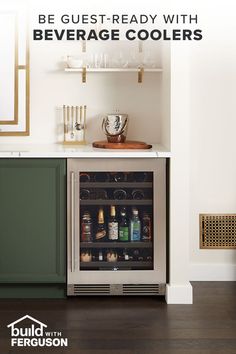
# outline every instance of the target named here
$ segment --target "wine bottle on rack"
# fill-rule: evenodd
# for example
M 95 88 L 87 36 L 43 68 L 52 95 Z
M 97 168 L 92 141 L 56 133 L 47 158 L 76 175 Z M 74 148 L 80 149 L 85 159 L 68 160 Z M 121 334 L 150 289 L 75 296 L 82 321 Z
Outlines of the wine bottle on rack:
M 113 194 L 113 198 L 116 200 L 122 200 L 127 198 L 127 192 L 125 190 L 121 189 L 116 189 L 118 190 L 114 190 Z
M 135 190 L 133 190 L 132 193 L 132 198 L 136 200 L 140 200 L 145 199 L 145 194 L 143 190 L 137 189 Z
M 98 220 L 97 229 L 95 235 L 95 241 L 102 242 L 106 241 L 107 237 L 106 238 L 107 234 L 106 229 L 104 221 L 104 213 L 103 208 L 100 208 L 98 212 Z
M 81 189 L 80 192 L 80 200 L 86 200 L 90 199 L 90 190 L 86 189 Z
M 95 198 L 96 199 L 100 200 L 99 199 L 103 200 L 108 199 L 107 191 L 103 189 L 96 189 Z
M 118 241 L 118 220 L 116 218 L 116 209 L 114 205 L 112 205 L 110 209 L 110 215 L 108 223 L 108 237 L 110 241 Z
M 94 174 L 94 178 L 95 182 L 108 182 L 109 180 L 109 174 L 105 172 L 97 172 Z
M 89 182 L 90 180 L 90 174 L 81 172 L 80 175 L 80 182 Z
M 110 175 L 110 181 L 113 182 L 124 182 L 125 180 L 125 176 L 124 172 L 111 172 Z
M 126 174 L 126 178 L 127 182 L 134 182 L 134 173 L 132 172 L 127 172 Z
M 148 176 L 146 172 L 134 172 L 134 178 L 135 182 L 144 182 L 146 181 Z

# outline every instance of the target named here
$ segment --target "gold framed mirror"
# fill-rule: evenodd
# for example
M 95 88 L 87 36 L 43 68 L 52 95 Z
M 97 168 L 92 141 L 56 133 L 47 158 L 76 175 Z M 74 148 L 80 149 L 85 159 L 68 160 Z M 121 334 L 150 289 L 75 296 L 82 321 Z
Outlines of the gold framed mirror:
M 29 78 L 30 74 L 29 61 L 29 43 L 27 25 L 27 18 L 25 8 L 9 9 L 0 7 L 0 49 L 1 47 L 0 57 L 0 136 L 25 136 L 29 135 L 30 129 L 30 119 L 29 98 L 30 82 Z

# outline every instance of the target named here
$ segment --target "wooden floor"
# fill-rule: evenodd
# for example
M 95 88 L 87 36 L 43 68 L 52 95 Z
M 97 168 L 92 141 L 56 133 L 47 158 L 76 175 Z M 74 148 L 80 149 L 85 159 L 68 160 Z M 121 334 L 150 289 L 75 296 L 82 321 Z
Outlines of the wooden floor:
M 230 282 L 203 282 L 193 283 L 194 291 L 194 305 L 166 305 L 163 299 L 151 298 L 129 298 L 125 297 L 93 298 L 76 298 L 65 300 L 0 300 L 0 354 L 27 352 L 31 354 L 38 353 L 99 354 L 152 354 L 156 353 L 165 354 L 236 354 L 236 283 Z M 66 349 L 40 348 L 16 349 L 10 347 L 10 338 L 9 331 L 5 326 L 26 314 L 31 315 L 48 325 L 48 330 L 62 331 L 64 336 L 68 337 L 70 346 Z

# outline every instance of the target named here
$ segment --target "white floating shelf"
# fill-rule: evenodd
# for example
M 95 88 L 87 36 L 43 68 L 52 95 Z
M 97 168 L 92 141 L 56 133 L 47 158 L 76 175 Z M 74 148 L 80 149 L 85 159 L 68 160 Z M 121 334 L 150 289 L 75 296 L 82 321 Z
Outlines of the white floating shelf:
M 127 72 L 125 73 L 132 72 L 139 72 L 140 68 L 86 68 L 86 72 L 105 72 L 103 73 L 110 72 Z M 143 71 L 146 72 L 161 72 L 164 71 L 160 68 L 143 68 Z M 82 72 L 83 70 L 83 68 L 65 68 L 64 70 L 67 72 Z

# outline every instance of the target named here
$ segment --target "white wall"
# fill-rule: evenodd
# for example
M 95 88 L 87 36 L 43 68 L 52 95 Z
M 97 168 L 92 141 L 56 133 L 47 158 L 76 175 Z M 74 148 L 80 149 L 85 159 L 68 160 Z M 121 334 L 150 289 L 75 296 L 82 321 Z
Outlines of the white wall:
M 235 137 L 236 127 L 236 107 L 235 103 L 236 81 L 236 37 L 235 9 L 233 2 L 226 1 L 221 8 L 217 2 L 212 10 L 210 1 L 204 1 L 204 8 L 201 12 L 206 35 L 204 39 L 200 44 L 191 46 L 189 64 L 190 70 L 189 74 L 190 90 L 190 152 L 191 156 L 190 169 L 190 235 L 191 245 L 190 249 L 191 275 L 191 280 L 236 280 L 236 250 L 199 250 L 199 228 L 198 221 L 199 213 L 236 213 L 236 141 Z

